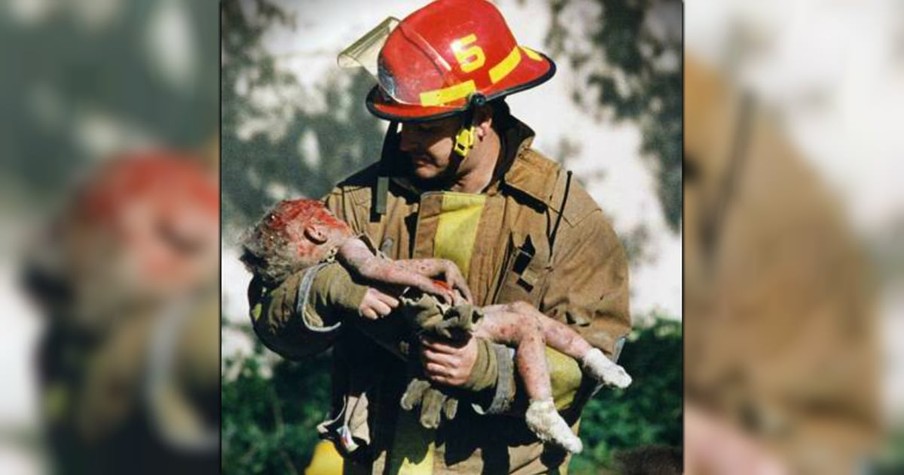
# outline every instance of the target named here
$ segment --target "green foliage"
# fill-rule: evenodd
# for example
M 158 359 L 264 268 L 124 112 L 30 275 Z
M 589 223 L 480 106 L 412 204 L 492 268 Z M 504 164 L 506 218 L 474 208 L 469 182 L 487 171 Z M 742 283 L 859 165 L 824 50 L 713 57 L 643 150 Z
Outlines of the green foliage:
M 597 101 L 590 108 L 598 113 L 603 113 L 615 121 L 632 121 L 640 127 L 643 134 L 641 152 L 648 158 L 656 173 L 658 197 L 667 223 L 676 232 L 680 229 L 682 194 L 682 83 L 681 78 L 682 42 L 680 30 L 681 2 L 677 0 L 589 0 L 602 8 L 601 20 L 590 35 L 590 50 L 577 46 L 585 38 L 575 38 L 575 29 L 570 23 L 576 17 L 567 13 L 570 8 L 587 9 L 588 0 L 551 0 L 550 5 L 553 21 L 546 40 L 554 57 L 567 59 L 584 79 L 575 86 L 572 95 L 576 103 L 586 105 L 585 95 L 597 93 Z
M 280 361 L 272 367 L 272 377 L 266 377 L 261 367 L 262 355 L 260 348 L 255 355 L 241 361 L 227 359 L 224 374 L 238 373 L 234 380 L 224 380 L 222 386 L 222 466 L 224 474 L 300 473 L 308 465 L 318 438 L 315 428 L 325 417 L 329 409 L 330 381 L 329 372 L 330 358 L 327 353 L 299 362 Z
M 651 325 L 633 331 L 619 361 L 633 377 L 634 381 L 626 390 L 603 389 L 585 406 L 581 427 L 581 437 L 585 444 L 585 451 L 574 457 L 571 466 L 571 473 L 580 474 L 598 473 L 598 467 L 611 467 L 614 453 L 639 446 L 657 444 L 680 447 L 682 443 L 682 338 L 680 322 L 656 317 Z

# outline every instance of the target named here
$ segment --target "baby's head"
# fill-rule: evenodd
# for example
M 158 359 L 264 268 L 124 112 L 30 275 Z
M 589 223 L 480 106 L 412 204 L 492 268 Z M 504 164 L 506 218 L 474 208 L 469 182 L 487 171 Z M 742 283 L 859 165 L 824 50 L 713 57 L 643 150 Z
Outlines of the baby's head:
M 279 283 L 293 273 L 316 264 L 326 259 L 340 245 L 353 234 L 347 224 L 334 216 L 321 201 L 310 199 L 283 200 L 263 217 L 243 243 L 243 254 L 241 259 L 249 270 L 268 282 Z

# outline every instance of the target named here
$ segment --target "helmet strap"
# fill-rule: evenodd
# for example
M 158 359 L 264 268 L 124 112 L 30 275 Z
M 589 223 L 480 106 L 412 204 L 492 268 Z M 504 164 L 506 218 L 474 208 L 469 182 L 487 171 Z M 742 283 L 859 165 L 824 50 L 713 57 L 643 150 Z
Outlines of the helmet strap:
M 474 93 L 469 97 L 467 109 L 463 112 L 463 120 L 462 125 L 456 135 L 453 149 L 456 154 L 465 159 L 473 147 L 476 140 L 476 127 L 474 123 L 474 117 L 476 108 L 486 103 L 486 99 L 484 95 L 479 93 Z

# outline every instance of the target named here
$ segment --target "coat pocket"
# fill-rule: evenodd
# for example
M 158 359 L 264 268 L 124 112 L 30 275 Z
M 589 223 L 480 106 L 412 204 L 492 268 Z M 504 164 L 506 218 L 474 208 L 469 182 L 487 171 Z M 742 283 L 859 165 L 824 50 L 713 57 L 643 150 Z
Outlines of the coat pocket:
M 539 305 L 540 297 L 550 270 L 548 250 L 545 245 L 545 241 L 540 241 L 534 236 L 513 231 L 509 239 L 496 294 L 493 303 L 505 303 L 517 301 L 525 301 L 535 306 Z

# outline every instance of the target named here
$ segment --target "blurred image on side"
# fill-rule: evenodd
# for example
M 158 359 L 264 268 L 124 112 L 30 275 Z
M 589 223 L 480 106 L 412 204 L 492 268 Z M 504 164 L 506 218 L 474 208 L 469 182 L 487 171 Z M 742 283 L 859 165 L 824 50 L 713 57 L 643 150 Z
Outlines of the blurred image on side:
M 864 5 L 814 3 L 792 7 L 744 2 L 702 2 L 688 6 L 685 68 L 684 217 L 685 333 L 685 474 L 819 474 L 902 473 L 902 437 L 891 437 L 901 416 L 901 354 L 890 330 L 901 326 L 900 287 L 895 288 L 892 231 L 900 228 L 903 196 L 894 178 L 904 142 L 891 126 L 904 100 L 900 87 L 904 61 L 896 44 L 904 31 L 900 5 L 874 1 Z
M 0 64 L 0 194 L 0 338 L 0 474 L 219 473 L 219 207 L 219 104 L 218 3 L 211 1 L 16 1 L 0 2 Z
M 73 194 L 72 200 L 52 222 L 44 236 L 33 242 L 24 265 L 24 284 L 46 317 L 46 327 L 37 349 L 40 409 L 55 473 L 150 473 L 178 467 L 197 470 L 216 461 L 219 433 L 218 290 L 216 276 L 219 232 L 219 199 L 216 179 L 199 159 L 165 151 L 125 155 L 102 164 Z

